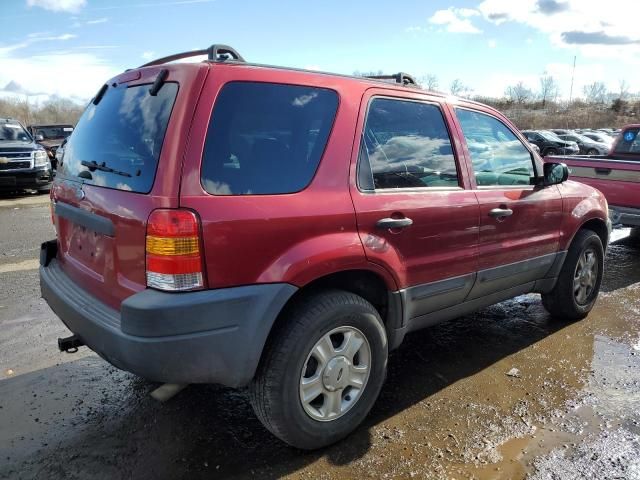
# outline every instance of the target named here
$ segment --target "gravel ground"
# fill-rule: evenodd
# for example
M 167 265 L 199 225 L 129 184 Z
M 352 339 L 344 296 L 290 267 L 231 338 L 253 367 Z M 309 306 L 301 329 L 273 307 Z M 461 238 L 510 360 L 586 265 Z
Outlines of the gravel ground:
M 589 318 L 569 325 L 552 321 L 541 306 L 539 296 L 526 295 L 414 334 L 390 357 L 388 378 L 379 400 L 364 426 L 336 446 L 312 453 L 296 451 L 273 438 L 255 418 L 244 391 L 205 385 L 190 386 L 162 405 L 148 395 L 157 386 L 114 368 L 84 348 L 74 355 L 58 353 L 55 339 L 69 333 L 39 297 L 36 256 L 40 242 L 54 237 L 46 196 L 0 198 L 0 478 L 288 478 L 565 479 L 640 479 L 640 249 L 620 231 L 609 251 L 602 296 Z

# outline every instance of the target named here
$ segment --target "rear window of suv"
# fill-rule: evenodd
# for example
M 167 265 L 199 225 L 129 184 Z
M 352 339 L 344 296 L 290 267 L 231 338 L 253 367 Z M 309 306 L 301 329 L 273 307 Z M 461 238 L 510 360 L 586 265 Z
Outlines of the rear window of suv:
M 206 140 L 201 176 L 202 185 L 207 192 L 216 195 L 284 194 L 300 191 L 309 184 L 314 175 L 325 148 L 334 120 L 338 105 L 337 92 L 328 89 L 280 84 L 245 82 L 229 82 L 220 92 L 213 111 Z
M 70 177 L 79 177 L 86 183 L 121 190 L 143 193 L 148 193 L 152 187 L 159 157 L 168 123 L 178 90 L 178 83 L 169 82 L 164 84 L 155 97 L 149 94 L 150 85 L 109 87 L 97 105 L 90 103 L 84 112 L 64 149 L 63 162 L 59 170 L 62 175 Z
M 621 134 L 621 137 L 616 146 L 615 153 L 624 154 L 629 154 L 640 153 L 640 128 L 636 127 L 627 129 Z

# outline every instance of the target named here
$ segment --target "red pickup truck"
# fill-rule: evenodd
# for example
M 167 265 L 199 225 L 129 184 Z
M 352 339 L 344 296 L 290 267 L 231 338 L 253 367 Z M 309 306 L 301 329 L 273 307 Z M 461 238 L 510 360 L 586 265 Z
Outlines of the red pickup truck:
M 633 227 L 637 234 L 640 223 L 640 124 L 632 124 L 624 127 L 614 143 L 609 154 L 604 156 L 552 156 L 546 157 L 546 161 L 553 162 L 563 162 L 569 166 L 571 178 L 594 187 L 601 191 L 605 196 L 609 204 L 610 217 L 613 223 Z
M 40 275 L 42 295 L 74 335 L 59 341 L 60 350 L 71 351 L 85 344 L 116 366 L 155 381 L 177 383 L 218 383 L 234 387 L 248 386 L 255 413 L 272 433 L 292 445 L 310 450 L 340 440 L 362 422 L 378 396 L 385 377 L 389 351 L 398 347 L 407 333 L 525 293 L 541 292 L 543 304 L 554 317 L 571 321 L 586 317 L 598 297 L 609 230 L 606 200 L 595 188 L 567 180 L 567 165 L 544 163 L 516 128 L 500 112 L 479 103 L 420 90 L 406 73 L 390 77 L 396 83 L 246 63 L 231 47 L 215 45 L 206 50 L 175 55 L 120 74 L 103 85 L 87 107 L 65 148 L 51 194 L 57 238 L 42 245 Z M 205 53 L 210 59 L 200 63 L 173 63 L 169 61 Z

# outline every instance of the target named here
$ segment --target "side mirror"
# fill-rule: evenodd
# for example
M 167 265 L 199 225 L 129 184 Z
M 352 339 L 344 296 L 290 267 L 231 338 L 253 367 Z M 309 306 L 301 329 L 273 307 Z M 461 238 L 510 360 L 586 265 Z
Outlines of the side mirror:
M 544 163 L 543 170 L 543 184 L 546 186 L 559 184 L 564 182 L 568 179 L 569 175 L 569 170 L 566 164 L 562 163 Z
M 35 141 L 37 142 L 44 141 L 44 136 L 42 134 L 38 134 L 36 135 L 35 136 Z

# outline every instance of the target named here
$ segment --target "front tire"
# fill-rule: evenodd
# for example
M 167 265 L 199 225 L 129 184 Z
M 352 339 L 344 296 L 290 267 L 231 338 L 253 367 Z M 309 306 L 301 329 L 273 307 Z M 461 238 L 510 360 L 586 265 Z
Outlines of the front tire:
M 548 148 L 544 154 L 545 158 L 547 156 L 549 156 L 557 155 L 557 150 L 553 148 Z
M 588 155 L 598 155 L 599 153 L 599 151 L 595 149 L 590 149 L 585 153 Z
M 292 446 L 308 450 L 320 448 L 336 442 L 351 433 L 364 419 L 377 399 L 385 377 L 388 351 L 385 329 L 379 314 L 371 304 L 360 296 L 340 290 L 329 290 L 302 298 L 289 308 L 266 348 L 255 378 L 250 387 L 250 400 L 256 414 L 265 427 L 280 439 Z
M 542 302 L 547 311 L 555 318 L 573 321 L 585 318 L 591 310 L 596 302 L 602 280 L 604 265 L 604 249 L 600 237 L 594 232 L 584 228 L 577 233 L 570 247 L 555 286 L 551 292 L 542 295 Z

